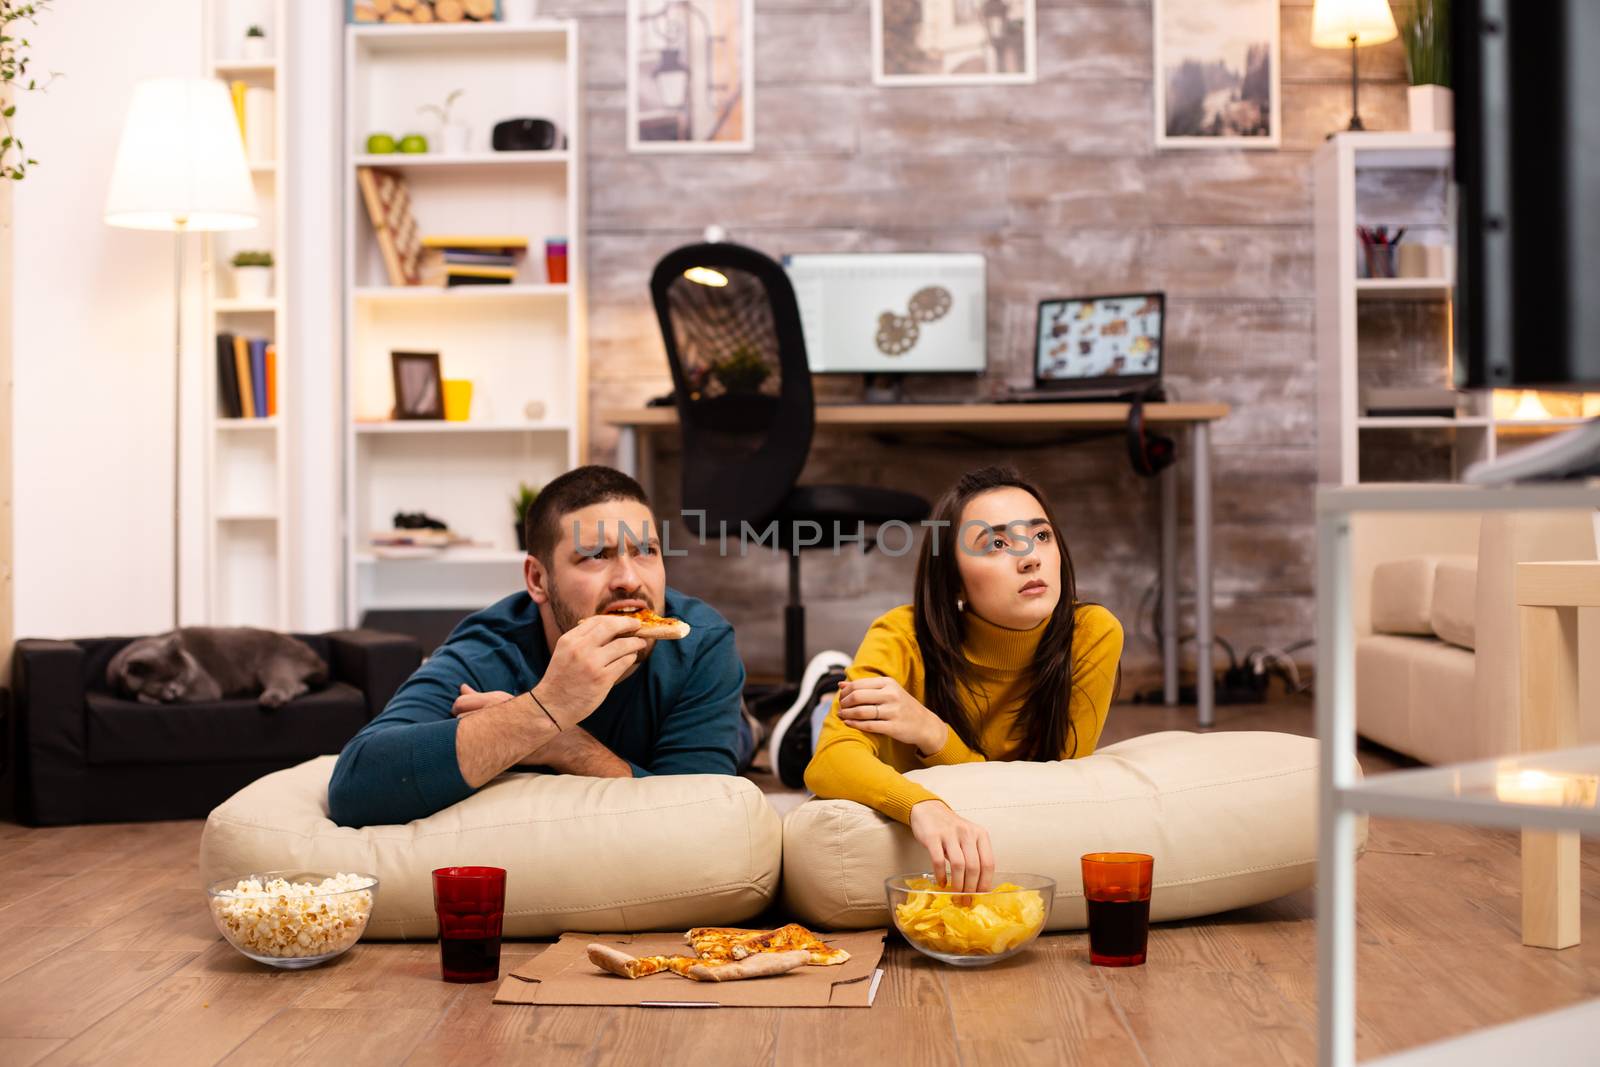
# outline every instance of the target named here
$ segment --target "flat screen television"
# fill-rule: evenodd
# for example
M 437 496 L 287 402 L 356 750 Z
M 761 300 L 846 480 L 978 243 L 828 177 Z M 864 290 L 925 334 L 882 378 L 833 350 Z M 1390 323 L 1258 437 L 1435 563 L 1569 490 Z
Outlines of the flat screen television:
M 1569 389 L 1600 386 L 1600 3 L 1595 0 L 1457 0 L 1452 6 L 1459 270 L 1456 322 L 1458 384 L 1468 388 L 1507 387 Z

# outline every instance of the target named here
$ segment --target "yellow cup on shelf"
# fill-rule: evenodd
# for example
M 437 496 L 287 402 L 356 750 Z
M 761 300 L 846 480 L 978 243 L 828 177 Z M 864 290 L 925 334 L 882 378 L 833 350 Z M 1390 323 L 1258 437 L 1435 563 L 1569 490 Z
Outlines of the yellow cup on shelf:
M 464 379 L 443 379 L 442 384 L 444 413 L 446 421 L 467 421 L 470 413 L 473 390 L 473 381 Z

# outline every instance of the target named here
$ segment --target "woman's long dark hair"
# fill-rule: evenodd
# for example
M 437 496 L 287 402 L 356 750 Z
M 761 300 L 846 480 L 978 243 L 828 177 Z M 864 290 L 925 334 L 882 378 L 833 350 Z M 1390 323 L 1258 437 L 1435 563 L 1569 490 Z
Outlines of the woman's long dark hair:
M 1042 492 L 1013 468 L 992 466 L 966 473 L 936 504 L 916 567 L 914 606 L 915 633 L 925 667 L 925 705 L 948 724 L 968 747 L 987 756 L 978 738 L 977 721 L 964 710 L 968 703 L 982 709 L 988 700 L 962 648 L 962 613 L 957 604 L 962 586 L 958 566 L 961 518 L 966 505 L 979 494 L 1011 486 L 1031 494 L 1039 503 L 1060 549 L 1059 600 L 1038 644 L 1031 682 L 1012 737 L 1020 743 L 1016 758 L 1032 761 L 1051 761 L 1076 754 L 1077 734 L 1068 712 L 1072 690 L 1073 642 L 1077 602 L 1074 567 L 1050 504 Z

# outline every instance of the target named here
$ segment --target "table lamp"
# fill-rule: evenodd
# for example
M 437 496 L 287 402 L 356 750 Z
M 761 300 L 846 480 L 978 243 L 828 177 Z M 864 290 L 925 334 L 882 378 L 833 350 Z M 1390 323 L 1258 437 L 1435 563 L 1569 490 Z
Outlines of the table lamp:
M 1358 73 L 1357 48 L 1389 41 L 1399 36 L 1388 0 L 1316 0 L 1313 12 L 1311 43 L 1317 48 L 1351 48 L 1351 62 L 1352 114 L 1348 130 L 1365 130 L 1359 114 L 1358 101 Z
M 110 226 L 175 232 L 174 444 L 173 465 L 173 627 L 179 627 L 180 500 L 179 469 L 180 455 L 184 242 L 185 232 L 245 229 L 258 225 L 255 194 L 238 123 L 227 88 L 216 79 L 171 77 L 143 81 L 135 87 L 118 147 L 103 217 Z

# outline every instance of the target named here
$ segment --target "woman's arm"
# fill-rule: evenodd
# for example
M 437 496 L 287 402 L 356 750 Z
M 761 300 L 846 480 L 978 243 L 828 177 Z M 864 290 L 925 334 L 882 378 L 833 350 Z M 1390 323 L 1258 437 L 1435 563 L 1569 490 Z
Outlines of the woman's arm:
M 870 807 L 899 822 L 909 825 L 911 807 L 923 801 L 939 799 L 932 792 L 908 779 L 891 765 L 879 746 L 886 748 L 894 742 L 886 736 L 873 736 L 846 724 L 839 716 L 839 702 L 837 697 L 823 724 L 819 742 L 805 774 L 806 786 L 820 798 L 852 800 Z
M 888 736 L 868 736 L 838 718 L 838 700 L 824 722 L 821 741 L 805 776 L 807 786 L 820 797 L 854 800 L 908 826 L 917 842 L 929 852 L 930 871 L 938 882 L 969 892 L 986 892 L 991 887 L 996 863 L 987 829 L 960 816 L 932 792 L 908 779 L 880 756 L 877 746 L 890 744 Z

